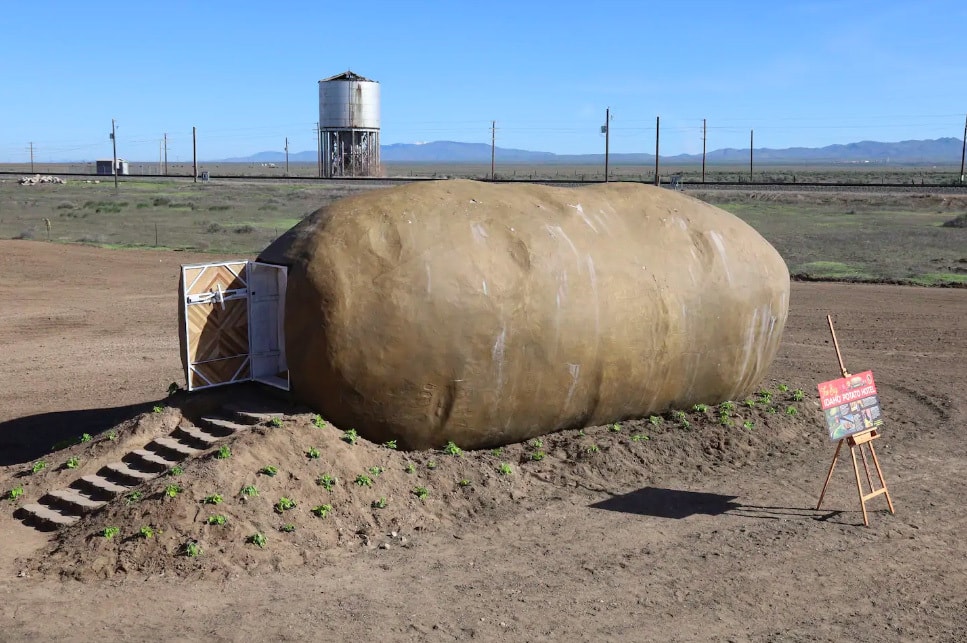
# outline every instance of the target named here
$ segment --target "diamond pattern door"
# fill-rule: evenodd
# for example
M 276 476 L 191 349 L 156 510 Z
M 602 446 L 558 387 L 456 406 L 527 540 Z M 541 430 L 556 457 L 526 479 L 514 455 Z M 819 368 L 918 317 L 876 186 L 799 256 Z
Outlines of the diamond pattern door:
M 184 329 L 182 345 L 188 390 L 207 388 L 251 379 L 249 328 L 248 262 L 241 261 L 182 267 L 181 285 L 182 297 L 182 318 Z

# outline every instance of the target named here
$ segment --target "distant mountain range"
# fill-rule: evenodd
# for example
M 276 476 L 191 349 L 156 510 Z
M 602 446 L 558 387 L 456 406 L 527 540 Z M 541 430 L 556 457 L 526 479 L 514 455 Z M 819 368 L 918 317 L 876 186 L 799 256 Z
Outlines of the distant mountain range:
M 962 140 L 951 137 L 937 139 L 890 142 L 863 141 L 843 145 L 839 144 L 818 148 L 797 147 L 780 149 L 756 148 L 753 155 L 755 164 L 855 164 L 864 163 L 887 164 L 959 164 L 962 150 Z M 415 144 L 397 143 L 381 147 L 381 160 L 385 163 L 421 163 L 446 164 L 450 163 L 489 164 L 491 159 L 491 148 L 488 144 L 444 141 Z M 503 164 L 572 164 L 595 165 L 604 163 L 604 154 L 561 155 L 548 152 L 532 151 L 497 147 L 495 151 L 496 162 Z M 749 149 L 724 148 L 708 152 L 706 158 L 708 163 L 725 164 L 747 163 L 749 156 Z M 610 154 L 610 162 L 616 165 L 626 164 L 631 165 L 654 164 L 654 155 L 645 153 Z M 285 161 L 284 152 L 264 151 L 247 157 L 225 159 L 221 162 L 276 163 Z M 681 154 L 672 156 L 661 155 L 660 162 L 672 164 L 686 164 L 701 163 L 701 154 Z M 288 155 L 290 163 L 314 163 L 318 160 L 316 151 L 306 151 Z

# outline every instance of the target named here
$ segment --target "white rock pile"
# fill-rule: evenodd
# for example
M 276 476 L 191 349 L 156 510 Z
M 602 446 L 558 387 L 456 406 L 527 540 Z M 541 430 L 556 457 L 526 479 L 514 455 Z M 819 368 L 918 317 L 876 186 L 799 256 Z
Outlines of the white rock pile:
M 66 184 L 65 180 L 61 178 L 53 176 L 45 175 L 43 176 L 38 174 L 33 176 L 20 178 L 18 182 L 21 185 L 52 184 Z

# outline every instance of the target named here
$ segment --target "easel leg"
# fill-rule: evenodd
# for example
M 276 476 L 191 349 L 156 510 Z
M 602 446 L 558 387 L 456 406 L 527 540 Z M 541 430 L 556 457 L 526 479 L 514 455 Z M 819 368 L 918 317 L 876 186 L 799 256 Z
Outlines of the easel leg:
M 886 485 L 878 459 L 872 444 L 871 442 L 869 446 L 876 470 L 881 486 L 884 490 L 884 494 L 886 498 L 890 512 L 890 513 L 895 515 L 894 507 Z
M 858 492 L 862 510 L 864 526 L 869 526 L 868 517 L 865 505 L 864 492 L 862 487 L 858 464 L 855 453 L 855 447 L 850 446 L 850 450 Z
M 871 492 L 875 490 L 868 463 L 865 453 L 863 450 L 863 445 L 860 445 L 859 449 L 869 487 Z M 870 442 L 866 445 L 871 447 Z
M 823 500 L 829 483 L 831 479 L 843 442 L 841 439 L 837 444 L 827 477 L 823 486 L 816 508 L 816 511 L 820 509 Z

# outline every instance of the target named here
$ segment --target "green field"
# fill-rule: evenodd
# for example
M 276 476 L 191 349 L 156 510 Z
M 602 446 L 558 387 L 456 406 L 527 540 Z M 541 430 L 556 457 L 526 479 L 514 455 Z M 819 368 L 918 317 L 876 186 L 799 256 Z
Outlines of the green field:
M 65 185 L 20 186 L 13 177 L 0 179 L 0 238 L 48 239 L 46 220 L 50 221 L 49 240 L 61 243 L 83 243 L 108 247 L 159 247 L 253 256 L 308 214 L 334 200 L 362 190 L 382 189 L 379 183 L 343 183 L 300 181 L 217 181 L 193 183 L 190 179 L 125 179 L 116 192 L 112 181 L 71 180 Z M 704 190 L 688 185 L 687 193 L 729 210 L 757 229 L 783 256 L 792 274 L 805 278 L 899 282 L 929 285 L 967 285 L 967 228 L 945 227 L 941 224 L 967 211 L 967 196 L 924 193 L 716 190 Z

